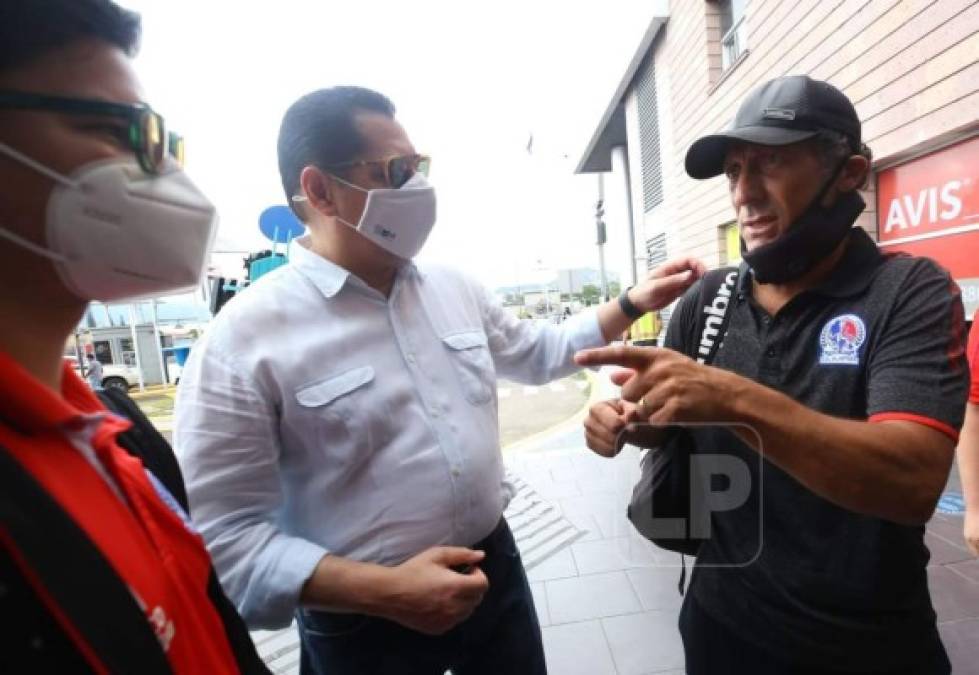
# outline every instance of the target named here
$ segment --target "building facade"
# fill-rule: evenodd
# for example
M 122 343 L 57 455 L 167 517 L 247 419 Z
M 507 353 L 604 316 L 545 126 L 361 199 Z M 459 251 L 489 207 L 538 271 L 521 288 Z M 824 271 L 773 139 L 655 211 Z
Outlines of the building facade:
M 968 315 L 979 307 L 979 0 L 677 0 L 654 3 L 649 29 L 627 67 L 578 166 L 578 173 L 611 172 L 605 183 L 618 183 L 631 204 L 631 230 L 637 257 L 650 266 L 667 257 L 693 254 L 713 268 L 740 259 L 739 238 L 724 178 L 699 181 L 686 177 L 682 163 L 687 149 L 697 137 L 728 127 L 745 95 L 765 81 L 782 75 L 804 74 L 833 83 L 852 99 L 863 125 L 863 139 L 873 152 L 873 172 L 865 197 L 867 208 L 858 221 L 883 247 L 931 256 L 947 267 L 961 285 Z

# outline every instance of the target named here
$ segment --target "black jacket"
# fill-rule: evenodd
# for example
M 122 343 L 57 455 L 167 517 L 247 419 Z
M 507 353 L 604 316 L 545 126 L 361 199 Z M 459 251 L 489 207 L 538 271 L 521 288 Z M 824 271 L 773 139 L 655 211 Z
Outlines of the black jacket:
M 5 448 L 0 448 L 0 536 L 10 539 L 25 560 L 14 563 L 6 546 L 0 548 L 0 673 L 77 673 L 92 672 L 88 664 L 44 602 L 53 600 L 77 632 L 112 673 L 164 674 L 172 671 L 155 634 L 127 588 L 89 538 Z M 100 397 L 108 409 L 133 421 L 133 428 L 117 438 L 120 446 L 139 459 L 189 512 L 181 471 L 169 445 L 130 398 L 121 392 L 100 392 Z M 208 595 L 218 613 L 240 671 L 246 674 L 269 672 L 256 651 L 243 621 L 223 592 L 212 567 L 208 584 Z M 21 570 L 26 567 L 51 597 L 39 598 Z

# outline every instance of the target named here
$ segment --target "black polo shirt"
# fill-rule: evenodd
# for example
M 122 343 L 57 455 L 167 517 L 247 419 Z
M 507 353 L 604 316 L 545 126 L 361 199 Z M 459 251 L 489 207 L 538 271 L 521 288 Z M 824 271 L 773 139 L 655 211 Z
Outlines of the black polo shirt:
M 702 546 L 689 591 L 706 612 L 745 639 L 792 663 L 859 672 L 909 665 L 938 638 L 925 570 L 930 555 L 923 543 L 924 528 L 906 526 L 845 510 L 816 495 L 726 431 L 705 429 L 695 432 L 698 452 L 720 452 L 742 457 L 750 469 L 754 487 L 747 502 L 736 510 L 712 514 L 712 538 Z M 713 364 L 775 389 L 822 413 L 861 421 L 913 420 L 955 437 L 962 423 L 969 379 L 963 356 L 963 311 L 959 291 L 947 272 L 928 259 L 883 255 L 863 230 L 855 228 L 842 260 L 823 284 L 794 298 L 772 317 L 752 297 L 751 275 L 742 264 L 727 333 Z M 683 296 L 670 322 L 666 346 L 688 353 L 695 343 L 699 283 Z

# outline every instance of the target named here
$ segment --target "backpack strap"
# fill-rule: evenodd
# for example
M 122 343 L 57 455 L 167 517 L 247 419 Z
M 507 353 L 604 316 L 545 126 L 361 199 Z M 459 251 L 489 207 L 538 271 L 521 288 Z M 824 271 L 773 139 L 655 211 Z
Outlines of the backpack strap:
M 69 634 L 74 633 L 106 670 L 116 673 L 166 674 L 172 672 L 169 663 L 153 630 L 125 583 L 114 571 L 111 565 L 88 537 L 26 469 L 4 448 L 0 447 L 0 535 L 0 555 L 10 555 L 25 579 L 36 583 L 35 594 L 57 604 L 47 610 L 61 616 L 68 625 Z
M 171 446 L 149 420 L 135 402 L 125 392 L 109 389 L 96 392 L 103 405 L 112 412 L 132 422 L 133 427 L 117 436 L 117 442 L 122 449 L 141 460 L 147 470 L 153 474 L 179 503 L 185 512 L 190 513 L 188 499 L 181 471 Z
M 260 656 L 244 621 L 233 604 L 226 595 L 212 566 L 209 577 L 207 590 L 208 596 L 221 618 L 232 653 L 237 663 L 241 675 L 270 675 L 270 670 Z
M 726 267 L 708 271 L 702 279 L 696 312 L 695 330 L 693 334 L 695 343 L 685 345 L 687 355 L 705 365 L 712 364 L 725 337 L 730 320 L 730 311 L 731 301 L 738 283 L 739 267 Z M 679 595 L 684 596 L 687 573 L 685 562 L 685 555 L 681 553 L 681 573 L 678 583 Z
M 687 346 L 687 354 L 702 364 L 710 365 L 714 360 L 726 333 L 729 323 L 731 301 L 738 283 L 739 271 L 738 267 L 726 267 L 709 271 L 702 279 L 696 316 L 695 344 Z
M 118 446 L 142 461 L 146 469 L 154 475 L 180 504 L 186 513 L 190 513 L 186 491 L 180 468 L 171 446 L 143 413 L 136 403 L 124 392 L 109 389 L 97 392 L 102 403 L 112 412 L 131 421 L 134 426 L 117 437 Z M 224 592 L 212 564 L 207 585 L 207 595 L 220 617 L 228 640 L 240 671 L 244 675 L 265 674 L 269 672 L 259 655 L 243 620 Z

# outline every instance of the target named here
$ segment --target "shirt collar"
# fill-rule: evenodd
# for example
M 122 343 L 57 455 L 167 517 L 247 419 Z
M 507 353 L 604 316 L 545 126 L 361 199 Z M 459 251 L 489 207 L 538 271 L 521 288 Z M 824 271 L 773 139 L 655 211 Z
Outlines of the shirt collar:
M 316 253 L 310 249 L 311 238 L 308 234 L 294 240 L 289 252 L 289 264 L 293 266 L 316 286 L 325 297 L 330 298 L 337 294 L 351 276 L 349 272 L 331 261 Z
M 0 421 L 22 432 L 31 433 L 60 429 L 67 425 L 87 424 L 93 414 L 105 413 L 105 409 L 92 391 L 67 362 L 63 364 L 62 381 L 60 394 L 41 383 L 8 354 L 0 353 Z
M 342 267 L 311 250 L 311 239 L 308 234 L 294 240 L 290 252 L 289 263 L 312 282 L 326 298 L 333 298 L 349 281 L 361 285 L 364 289 L 371 290 L 367 284 Z M 403 279 L 413 275 L 420 279 L 424 276 L 417 266 L 411 261 L 407 261 L 398 272 L 398 278 Z
M 811 292 L 831 297 L 843 298 L 854 295 L 866 289 L 884 258 L 874 242 L 862 228 L 856 227 L 851 230 L 846 249 L 841 259 L 823 282 L 812 288 Z M 751 295 L 752 277 L 750 269 L 743 261 L 739 266 L 738 295 Z

